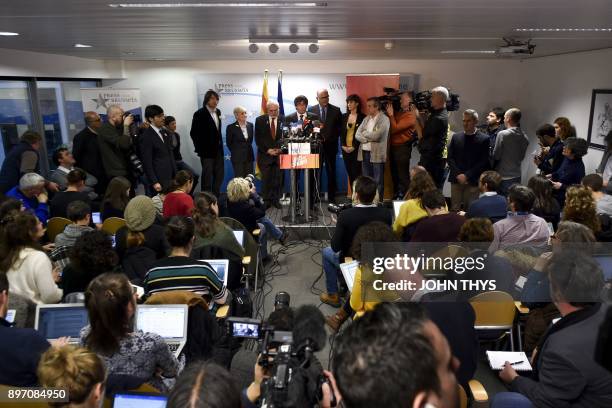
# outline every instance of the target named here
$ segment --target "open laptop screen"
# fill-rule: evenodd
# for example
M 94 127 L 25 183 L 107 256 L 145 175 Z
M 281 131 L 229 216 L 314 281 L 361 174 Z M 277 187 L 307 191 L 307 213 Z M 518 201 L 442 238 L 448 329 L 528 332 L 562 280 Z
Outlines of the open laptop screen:
M 118 393 L 114 395 L 113 404 L 113 408 L 165 408 L 167 405 L 167 396 L 161 395 L 144 394 L 134 393 Z
M 175 339 L 179 340 L 185 337 L 186 330 L 186 318 L 187 308 L 182 305 L 173 306 L 171 305 L 161 305 L 157 306 L 149 305 L 143 306 L 139 305 L 137 309 L 136 324 L 136 328 L 145 332 L 155 333 L 167 340 L 171 339 Z
M 205 259 L 201 261 L 209 263 L 216 273 L 219 279 L 223 282 L 224 286 L 227 286 L 228 278 L 229 259 L 215 259 L 211 260 Z
M 41 305 L 37 308 L 36 329 L 47 339 L 55 339 L 66 336 L 73 338 L 78 338 L 81 329 L 88 325 L 88 315 L 84 305 L 59 305 L 53 306 L 45 305 Z
M 241 246 L 244 246 L 244 231 L 238 231 L 234 230 L 233 232 L 236 239 Z

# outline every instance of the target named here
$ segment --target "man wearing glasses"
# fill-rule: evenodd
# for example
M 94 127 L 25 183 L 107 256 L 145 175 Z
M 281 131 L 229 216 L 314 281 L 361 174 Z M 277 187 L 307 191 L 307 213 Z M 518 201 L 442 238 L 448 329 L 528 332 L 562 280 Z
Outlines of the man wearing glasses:
M 73 140 L 72 154 L 75 160 L 75 166 L 84 170 L 88 173 L 94 176 L 97 180 L 94 190 L 99 197 L 103 196 L 105 192 L 108 182 L 101 157 L 97 137 L 97 132 L 102 124 L 101 118 L 96 112 L 87 111 L 84 118 L 86 126 L 83 130 L 76 134 Z

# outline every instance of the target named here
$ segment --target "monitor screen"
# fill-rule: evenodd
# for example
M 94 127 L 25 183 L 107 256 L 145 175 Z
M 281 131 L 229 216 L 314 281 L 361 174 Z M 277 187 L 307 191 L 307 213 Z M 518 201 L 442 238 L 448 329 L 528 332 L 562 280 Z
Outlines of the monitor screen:
M 600 265 L 602 269 L 605 281 L 612 281 L 612 255 L 594 255 L 593 257 Z
M 91 217 L 92 215 L 92 222 L 95 224 L 100 224 L 101 222 L 101 217 L 100 212 L 92 212 Z
M 184 337 L 185 329 L 185 318 L 186 308 L 182 307 L 162 306 L 139 306 L 137 312 L 136 324 L 138 329 L 144 332 L 156 333 L 165 339 L 180 339 Z
M 229 261 L 226 259 L 217 259 L 211 260 L 207 259 L 203 261 L 208 263 L 215 271 L 220 281 L 222 281 L 225 286 L 227 286 L 227 270 L 229 266 Z
M 396 218 L 398 217 L 402 203 L 403 205 L 405 201 L 401 201 L 397 200 L 395 201 L 393 201 L 394 214 Z
M 40 307 L 39 310 L 37 329 L 46 339 L 55 339 L 67 336 L 73 338 L 78 338 L 82 328 L 88 325 L 88 313 L 84 306 L 68 306 L 64 307 Z
M 113 404 L 113 408 L 165 408 L 167 404 L 167 396 L 161 395 L 142 394 L 132 393 L 127 394 L 123 393 L 119 393 L 114 395 Z

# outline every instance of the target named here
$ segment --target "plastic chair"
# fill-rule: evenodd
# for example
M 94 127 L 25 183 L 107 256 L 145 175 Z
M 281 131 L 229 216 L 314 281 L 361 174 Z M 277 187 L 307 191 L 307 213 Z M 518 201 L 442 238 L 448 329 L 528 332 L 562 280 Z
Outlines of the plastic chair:
M 252 231 L 248 231 L 244 225 L 237 220 L 230 217 L 220 217 L 219 219 L 229 227 L 234 230 L 244 231 L 244 245 L 245 251 L 248 256 L 242 261 L 247 267 L 247 272 L 246 286 L 248 289 L 248 278 L 254 276 L 255 280 L 254 285 L 254 291 L 258 291 L 258 278 L 260 265 L 262 261 L 260 258 L 260 249 L 259 236 L 261 232 L 259 229 Z M 255 258 L 255 262 L 250 261 Z
M 118 230 L 126 225 L 126 221 L 122 218 L 114 217 L 110 217 L 105 220 L 104 221 L 102 225 L 102 230 L 110 235 L 115 235 L 117 231 Z
M 66 226 L 72 223 L 72 221 L 66 218 L 60 217 L 52 217 L 47 222 L 47 236 L 50 242 L 54 242 L 56 236 L 63 232 Z
M 467 391 L 462 386 L 458 384 L 458 389 L 459 397 L 460 405 L 459 403 L 460 408 L 466 408 L 469 406 L 477 407 L 480 406 L 488 406 L 488 394 L 482 384 L 477 380 L 473 379 L 468 382 L 469 392 L 469 396 Z M 471 400 L 474 404 L 468 404 Z
M 516 314 L 516 306 L 511 295 L 505 292 L 499 291 L 491 291 L 477 295 L 470 299 L 470 303 L 474 310 L 476 318 L 474 327 L 478 331 L 503 331 L 502 335 L 498 337 L 495 341 L 501 340 L 505 334 L 509 333 L 511 350 L 515 351 L 514 342 L 514 322 Z

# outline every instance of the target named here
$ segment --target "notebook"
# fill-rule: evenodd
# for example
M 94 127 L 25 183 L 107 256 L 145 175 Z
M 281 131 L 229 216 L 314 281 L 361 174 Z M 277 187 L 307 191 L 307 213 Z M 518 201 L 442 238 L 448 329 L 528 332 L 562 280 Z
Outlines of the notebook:
M 352 292 L 354 284 L 355 276 L 359 264 L 360 263 L 356 260 L 349 262 L 340 264 L 340 268 L 343 276 L 347 285 L 349 291 Z
M 177 358 L 182 350 L 186 342 L 187 332 L 188 305 L 137 305 L 136 328 L 144 332 L 155 333 L 161 336 L 168 345 Z
M 167 405 L 167 396 L 159 394 L 144 393 L 130 392 L 122 392 L 114 395 L 112 408 L 165 408 Z
M 101 222 L 101 213 L 99 212 L 92 212 L 91 214 L 92 222 L 95 224 L 100 224 Z
M 399 214 L 401 206 L 406 202 L 404 201 L 398 200 L 394 200 L 396 201 L 393 201 L 393 206 L 394 210 L 395 218 L 397 218 Z
M 506 361 L 513 363 L 512 367 L 517 371 L 532 371 L 532 367 L 525 353 L 523 352 L 516 352 L 494 351 L 486 351 L 487 356 L 490 366 L 494 370 L 502 370 L 504 367 Z
M 223 283 L 224 286 L 227 286 L 228 278 L 229 259 L 214 259 L 212 260 L 208 259 L 204 259 L 203 262 L 207 262 L 215 271 L 218 277 Z
M 35 321 L 35 329 L 41 333 L 47 340 L 53 340 L 62 337 L 70 337 L 69 343 L 76 344 L 79 342 L 80 334 L 80 330 L 89 324 L 87 311 L 83 304 L 54 304 L 52 305 L 37 305 Z
M 234 230 L 233 233 L 236 239 L 241 246 L 244 246 L 244 231 L 240 231 Z

